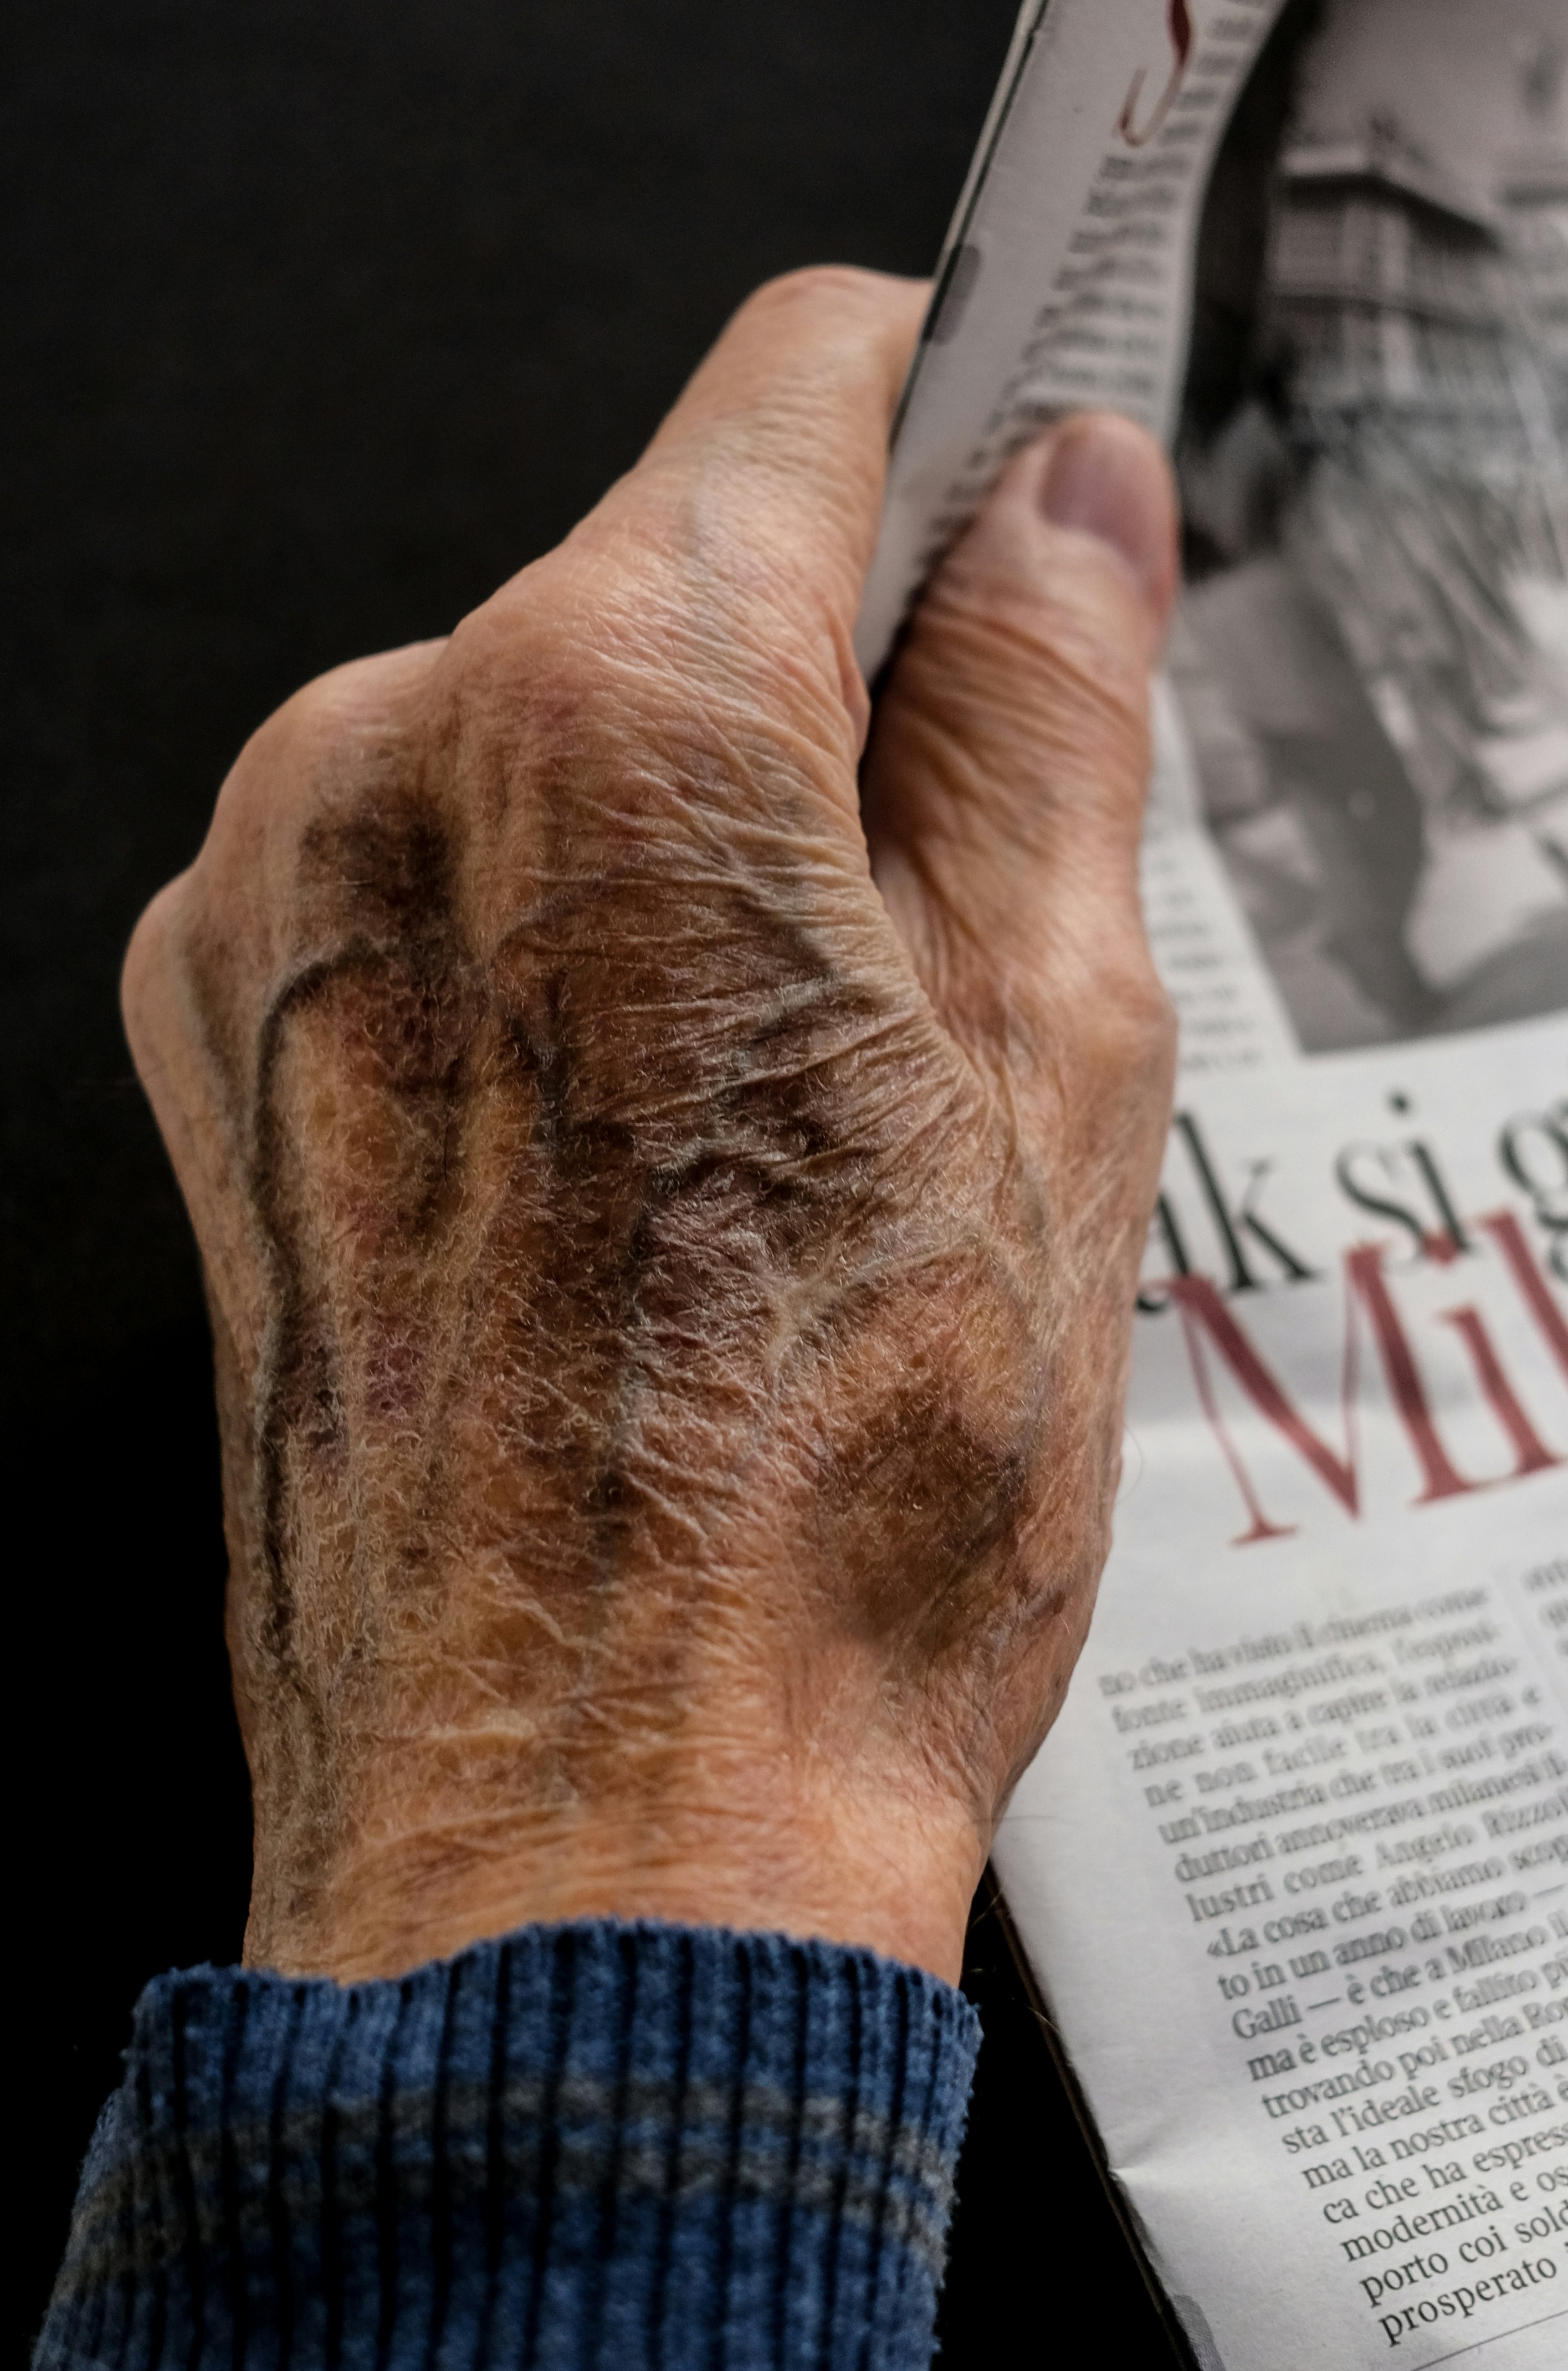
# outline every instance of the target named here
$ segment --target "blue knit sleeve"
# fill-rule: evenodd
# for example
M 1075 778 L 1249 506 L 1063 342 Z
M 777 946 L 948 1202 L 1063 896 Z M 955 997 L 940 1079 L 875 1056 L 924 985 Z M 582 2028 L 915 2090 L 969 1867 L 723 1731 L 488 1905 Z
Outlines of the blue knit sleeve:
M 348 1985 L 204 1969 L 158 1979 L 138 2003 L 125 2079 L 103 2115 L 82 2179 L 68 2249 L 35 2359 L 38 2371 L 467 2371 L 483 2365 L 724 2371 L 914 2371 L 928 2363 L 953 2173 L 979 2032 L 974 2012 L 954 1990 L 869 1953 L 765 1935 L 597 1922 L 526 1929 L 402 1978 Z

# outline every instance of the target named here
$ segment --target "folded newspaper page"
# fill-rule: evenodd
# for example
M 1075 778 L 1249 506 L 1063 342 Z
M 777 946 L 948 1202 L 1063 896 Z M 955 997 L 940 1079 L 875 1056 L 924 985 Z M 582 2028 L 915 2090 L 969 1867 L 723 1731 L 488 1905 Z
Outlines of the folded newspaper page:
M 1115 1544 L 1089 1643 L 1060 1721 L 1019 1789 L 994 1855 L 1016 1932 L 1128 2220 L 1203 2371 L 1345 2371 L 1383 2362 L 1545 2371 L 1568 2358 L 1568 0 L 1054 0 L 1026 6 L 949 249 L 902 416 L 859 650 L 874 673 L 921 581 L 1013 450 L 1058 411 L 1089 401 L 1127 410 L 1170 440 L 1185 500 L 1187 582 L 1157 704 L 1157 774 L 1145 852 L 1146 909 L 1183 1035 L 1177 1116 L 1144 1277 Z

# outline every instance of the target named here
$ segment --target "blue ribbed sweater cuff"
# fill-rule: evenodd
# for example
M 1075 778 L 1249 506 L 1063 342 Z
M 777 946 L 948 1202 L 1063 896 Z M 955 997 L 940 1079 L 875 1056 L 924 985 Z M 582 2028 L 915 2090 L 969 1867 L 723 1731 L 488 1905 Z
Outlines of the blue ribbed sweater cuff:
M 35 2360 L 39 2371 L 113 2365 L 117 2371 L 315 2371 L 495 2365 L 781 2371 L 784 2365 L 909 2371 L 928 2362 L 955 2162 L 979 2034 L 974 2014 L 959 1994 L 917 1971 L 859 1951 L 772 1936 L 598 1921 L 525 1930 L 396 1980 L 344 1985 L 209 1968 L 157 1979 L 138 2003 L 125 2081 L 106 2110 L 86 2161 L 65 2261 Z

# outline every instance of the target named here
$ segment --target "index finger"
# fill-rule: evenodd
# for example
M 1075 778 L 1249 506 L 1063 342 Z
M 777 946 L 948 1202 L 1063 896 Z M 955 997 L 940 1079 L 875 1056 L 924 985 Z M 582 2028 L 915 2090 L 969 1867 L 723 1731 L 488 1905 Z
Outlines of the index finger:
M 929 294 L 928 283 L 847 267 L 820 267 L 767 283 L 742 306 L 685 389 L 636 468 L 605 497 L 594 518 L 636 526 L 679 555 L 685 546 L 710 583 L 716 567 L 740 581 L 765 577 L 774 596 L 788 589 L 824 605 L 834 625 L 852 630 L 880 520 L 891 424 Z

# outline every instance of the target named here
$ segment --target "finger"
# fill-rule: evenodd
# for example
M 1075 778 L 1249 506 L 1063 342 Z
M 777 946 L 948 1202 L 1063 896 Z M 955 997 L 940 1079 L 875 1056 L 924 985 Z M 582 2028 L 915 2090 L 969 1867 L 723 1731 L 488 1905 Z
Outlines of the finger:
M 743 305 L 685 390 L 638 466 L 601 504 L 589 527 L 631 527 L 688 565 L 707 595 L 726 580 L 732 594 L 758 593 L 772 605 L 801 600 L 819 606 L 845 636 L 851 632 L 878 529 L 892 419 L 929 294 L 928 283 L 848 268 L 827 267 L 797 272 L 767 283 Z
M 1176 584 L 1176 509 L 1169 469 L 1157 445 L 1128 421 L 1093 413 L 1066 421 L 1017 460 L 930 585 L 898 658 L 873 728 L 864 781 L 867 828 L 878 881 L 942 1017 L 965 1035 L 1061 1012 L 1064 999 L 1161 1007 L 1143 933 L 1137 896 L 1137 848 L 1149 766 L 1148 677 L 1166 627 Z

